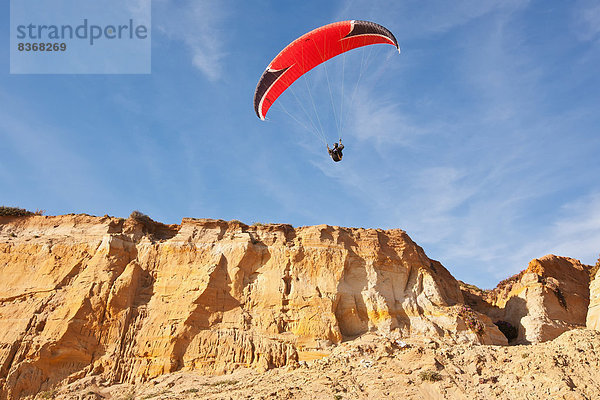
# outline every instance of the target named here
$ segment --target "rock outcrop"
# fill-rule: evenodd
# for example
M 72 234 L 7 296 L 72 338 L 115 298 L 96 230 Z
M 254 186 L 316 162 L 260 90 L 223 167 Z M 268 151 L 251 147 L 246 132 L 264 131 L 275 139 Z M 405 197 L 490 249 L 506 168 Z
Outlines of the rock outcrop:
M 595 268 L 592 269 L 591 274 L 592 281 L 590 283 L 590 303 L 587 316 L 586 321 L 587 328 L 591 329 L 600 330 L 600 257 L 596 264 Z
M 552 255 L 548 255 L 538 259 L 532 260 L 526 270 L 502 282 L 492 291 L 478 293 L 463 286 L 466 301 L 475 309 L 490 316 L 495 322 L 502 321 L 517 329 L 514 340 L 510 343 L 520 344 L 538 343 L 554 339 L 564 332 L 572 329 L 585 327 L 590 298 L 589 293 L 589 266 L 582 265 L 578 260 Z
M 488 317 L 463 306 L 463 296 L 458 283 L 440 263 L 429 259 L 404 231 L 342 228 L 324 225 L 296 228 L 281 224 L 248 226 L 236 221 L 184 219 L 181 225 L 163 225 L 150 220 L 72 215 L 53 217 L 0 217 L 0 399 L 13 399 L 47 390 L 60 382 L 70 382 L 92 375 L 110 382 L 142 382 L 173 371 L 228 372 L 242 365 L 260 370 L 294 364 L 318 350 L 371 331 L 389 337 L 426 335 L 462 343 L 506 344 L 506 339 Z M 564 292 L 568 310 L 576 303 Z

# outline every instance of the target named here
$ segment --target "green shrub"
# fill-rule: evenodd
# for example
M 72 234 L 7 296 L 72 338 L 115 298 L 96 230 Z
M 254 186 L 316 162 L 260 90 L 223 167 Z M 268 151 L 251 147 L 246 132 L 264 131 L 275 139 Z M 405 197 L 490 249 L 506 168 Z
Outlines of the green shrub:
M 56 395 L 56 391 L 54 388 L 53 390 L 45 391 L 39 393 L 38 397 L 41 399 L 54 399 L 54 398 Z
M 224 381 L 220 381 L 214 384 L 216 386 L 223 386 L 234 385 L 238 383 L 238 381 L 236 380 L 222 380 Z
M 432 370 L 426 370 L 428 371 L 423 371 L 419 374 L 419 378 L 423 381 L 435 382 L 438 381 L 442 380 L 442 376 L 436 371 Z
M 146 224 L 152 224 L 154 221 L 147 215 L 137 210 L 135 210 L 130 214 L 129 218 L 133 219 L 139 222 Z
M 139 223 L 143 225 L 143 232 L 150 234 L 154 234 L 156 230 L 158 223 L 157 223 L 147 215 L 139 211 L 135 210 L 130 214 L 129 218 L 134 220 Z
M 469 329 L 478 334 L 482 334 L 484 331 L 484 325 L 477 317 L 474 311 L 469 307 L 465 305 L 462 305 L 459 310 L 459 315 L 464 319 L 465 323 Z
M 42 210 L 36 210 L 36 212 L 32 212 L 28 210 L 20 208 L 14 207 L 12 207 L 0 206 L 0 216 L 11 216 L 20 217 L 36 215 L 43 215 L 44 211 Z
M 246 227 L 247 225 L 241 221 L 236 219 L 232 219 L 234 220 L 230 220 L 229 223 L 233 225 L 238 225 L 242 227 Z
M 215 387 L 222 386 L 234 385 L 238 383 L 238 381 L 236 380 L 225 380 L 221 381 L 212 383 L 206 383 L 202 385 L 207 386 L 211 386 Z

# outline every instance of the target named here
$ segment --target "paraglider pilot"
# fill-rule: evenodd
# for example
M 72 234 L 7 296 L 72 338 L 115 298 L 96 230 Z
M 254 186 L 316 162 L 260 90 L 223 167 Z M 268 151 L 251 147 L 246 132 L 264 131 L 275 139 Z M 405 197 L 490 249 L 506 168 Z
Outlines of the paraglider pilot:
M 327 143 L 327 147 L 328 151 L 334 162 L 338 162 L 341 161 L 343 156 L 342 151 L 345 148 L 340 137 L 339 143 L 334 143 L 333 149 L 330 149 Z

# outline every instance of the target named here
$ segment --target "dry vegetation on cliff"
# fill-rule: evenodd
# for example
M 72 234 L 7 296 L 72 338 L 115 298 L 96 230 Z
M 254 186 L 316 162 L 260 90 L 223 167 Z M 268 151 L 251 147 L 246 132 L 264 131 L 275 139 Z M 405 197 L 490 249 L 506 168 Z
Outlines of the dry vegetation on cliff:
M 37 210 L 34 212 L 25 209 L 14 207 L 0 206 L 0 216 L 17 217 L 21 217 L 37 215 L 43 215 L 44 211 L 42 210 Z

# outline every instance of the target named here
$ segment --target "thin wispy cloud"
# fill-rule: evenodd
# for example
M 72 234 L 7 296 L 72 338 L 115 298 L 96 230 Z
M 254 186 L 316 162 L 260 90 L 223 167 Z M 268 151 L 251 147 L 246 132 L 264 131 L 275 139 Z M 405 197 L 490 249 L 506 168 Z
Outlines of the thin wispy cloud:
M 66 204 L 70 204 L 73 209 L 77 209 L 77 202 L 76 198 L 81 192 L 82 187 L 97 186 L 98 182 L 92 182 L 92 175 L 89 163 L 68 144 L 58 138 L 62 136 L 55 128 L 41 121 L 35 121 L 22 117 L 28 115 L 29 110 L 12 108 L 11 112 L 4 110 L 0 114 L 0 136 L 6 151 L 10 150 L 10 157 L 4 157 L 2 164 L 8 160 L 17 161 L 18 169 L 9 165 L 2 165 L 0 169 L 11 169 L 11 185 L 3 184 L 5 190 L 19 183 L 18 179 L 21 174 L 25 173 L 26 177 L 22 177 L 31 187 L 43 188 L 46 196 L 58 197 Z M 28 203 L 40 208 L 47 204 L 45 198 L 27 198 Z M 8 192 L 5 196 L 11 197 Z
M 577 7 L 574 13 L 572 26 L 579 39 L 587 41 L 592 40 L 600 40 L 600 5 L 597 1 L 591 0 L 581 0 L 576 2 Z
M 504 1 L 490 0 L 458 0 L 449 5 L 447 1 L 442 0 L 426 1 L 414 0 L 399 2 L 389 1 L 375 2 L 367 0 L 355 0 L 346 3 L 344 7 L 337 13 L 337 18 L 359 18 L 355 15 L 360 15 L 360 18 L 384 18 L 381 22 L 391 27 L 400 41 L 427 35 L 443 33 L 463 25 L 475 19 L 496 11 L 505 12 L 511 12 L 529 4 L 530 0 L 508 0 Z
M 362 90 L 352 114 L 351 132 L 364 153 L 371 146 L 377 153 L 377 166 L 349 162 L 339 171 L 327 165 L 321 165 L 323 173 L 342 182 L 350 193 L 381 210 L 376 218 L 407 230 L 432 255 L 451 267 L 461 276 L 475 273 L 473 268 L 484 274 L 477 279 L 501 279 L 523 267 L 531 259 L 552 252 L 564 251 L 561 255 L 589 258 L 598 246 L 597 233 L 600 223 L 595 220 L 594 201 L 589 199 L 577 207 L 558 204 L 568 215 L 531 218 L 537 203 L 545 203 L 563 189 L 559 185 L 575 184 L 568 177 L 567 154 L 575 155 L 580 146 L 579 142 L 559 144 L 552 138 L 567 130 L 577 118 L 569 108 L 550 119 L 542 106 L 547 100 L 547 68 L 537 59 L 524 33 L 513 25 L 528 1 L 504 2 L 461 2 L 438 24 L 434 18 L 444 7 L 428 4 L 427 11 L 433 15 L 431 24 L 418 31 L 421 35 L 438 34 L 486 15 L 486 26 L 472 28 L 464 33 L 469 43 L 455 49 L 454 66 L 443 79 L 460 81 L 468 95 L 480 100 L 458 110 L 461 119 L 454 119 L 456 104 L 453 98 L 433 98 L 438 107 L 448 100 L 446 107 L 426 121 L 419 110 L 426 96 L 398 101 L 398 96 L 386 100 L 388 88 Z M 387 15 L 401 12 L 402 7 L 389 5 Z M 558 158 L 549 155 L 560 148 L 564 155 Z M 364 9 L 371 10 L 381 5 L 364 5 Z M 429 147 L 435 151 L 433 158 L 427 157 Z M 349 5 L 343 12 L 357 10 Z M 439 142 L 446 144 L 440 153 Z M 410 155 L 411 159 L 403 161 L 404 155 Z M 410 69 L 404 73 L 414 74 Z
M 507 252 L 503 260 L 499 255 L 487 269 L 497 277 L 503 276 L 499 273 L 498 265 L 506 265 L 510 273 L 515 273 L 525 266 L 528 260 L 552 253 L 558 255 L 576 258 L 589 265 L 593 265 L 600 255 L 600 193 L 595 192 L 571 202 L 566 203 L 559 208 L 558 215 L 551 219 L 543 226 L 538 227 L 537 231 L 530 231 L 527 235 L 523 232 L 518 236 L 521 241 L 521 246 L 512 248 L 512 252 Z
M 352 1 L 325 3 L 317 1 L 270 3 L 155 0 L 152 8 L 153 67 L 151 76 L 0 76 L 4 105 L 0 134 L 7 136 L 5 156 L 0 162 L 0 176 L 7 201 L 54 212 L 95 211 L 123 216 L 136 207 L 160 221 L 177 222 L 182 216 L 236 218 L 245 222 L 274 221 L 302 225 L 321 224 L 404 229 L 431 257 L 440 260 L 459 279 L 487 287 L 525 267 L 530 259 L 552 253 L 594 262 L 600 249 L 599 222 L 600 81 L 598 76 L 600 27 L 597 1 L 460 0 Z M 343 19 L 369 19 L 390 29 L 400 42 L 401 55 L 390 45 L 369 46 L 346 53 L 309 72 L 308 84 L 302 77 L 276 101 L 264 123 L 253 114 L 252 97 L 258 78 L 274 54 L 307 28 Z M 324 147 L 342 136 L 345 145 L 343 162 L 333 164 Z M 285 106 L 298 121 L 288 116 L 280 106 Z M 309 127 L 321 128 L 324 139 Z
M 223 76 L 225 65 L 225 60 L 228 54 L 226 49 L 228 38 L 225 22 L 232 8 L 228 2 L 201 0 L 194 1 L 188 0 L 177 2 L 170 0 L 155 0 L 154 25 L 165 35 L 171 39 L 182 41 L 189 50 L 192 64 L 197 68 L 211 81 L 217 81 Z
M 123 0 L 125 6 L 136 20 L 146 24 L 149 26 L 151 21 L 147 19 L 150 18 L 151 20 L 151 0 Z
M 585 197 L 566 204 L 562 207 L 561 215 L 553 224 L 552 233 L 553 239 L 550 246 L 557 249 L 556 251 L 565 254 L 569 254 L 576 255 L 591 265 L 600 254 L 600 192 L 595 192 Z
M 409 146 L 414 143 L 416 138 L 420 135 L 425 133 L 426 129 L 411 122 L 409 117 L 401 110 L 401 105 L 384 98 L 378 97 L 368 93 L 369 89 L 365 87 L 360 92 L 351 108 L 348 112 L 349 116 L 347 125 L 348 127 L 347 132 L 360 142 L 368 141 L 380 148 L 383 146 L 386 148 L 391 145 Z

